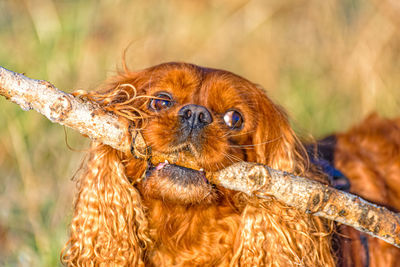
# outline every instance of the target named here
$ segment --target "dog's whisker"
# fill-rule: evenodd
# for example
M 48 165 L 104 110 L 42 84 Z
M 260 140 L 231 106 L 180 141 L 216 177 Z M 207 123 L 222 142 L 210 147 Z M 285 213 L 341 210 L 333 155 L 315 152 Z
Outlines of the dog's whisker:
M 242 159 L 232 154 L 225 152 L 223 152 L 223 156 L 224 154 L 228 160 L 229 159 L 232 163 L 236 163 L 237 162 L 242 161 Z
M 253 130 L 249 131 L 240 133 L 237 133 L 235 134 L 229 131 L 223 135 L 222 134 L 221 138 L 228 137 L 228 138 L 231 137 L 235 137 L 240 136 L 247 135 L 251 133 L 255 132 L 255 130 Z
M 229 146 L 233 148 L 249 149 L 253 149 L 258 146 L 267 144 L 272 143 L 277 141 L 281 138 L 282 138 L 282 136 L 274 139 L 259 143 L 247 145 L 236 145 L 230 144 Z

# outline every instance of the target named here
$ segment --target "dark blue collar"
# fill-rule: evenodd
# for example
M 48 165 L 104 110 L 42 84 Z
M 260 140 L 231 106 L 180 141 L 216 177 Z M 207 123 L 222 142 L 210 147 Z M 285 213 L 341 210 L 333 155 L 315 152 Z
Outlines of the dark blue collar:
M 328 177 L 330 181 L 331 185 L 337 189 L 348 192 L 350 189 L 350 182 L 348 178 L 344 174 L 334 167 L 334 153 L 336 145 L 336 137 L 333 135 L 327 137 L 316 143 L 308 145 L 306 147 L 311 163 L 319 167 Z

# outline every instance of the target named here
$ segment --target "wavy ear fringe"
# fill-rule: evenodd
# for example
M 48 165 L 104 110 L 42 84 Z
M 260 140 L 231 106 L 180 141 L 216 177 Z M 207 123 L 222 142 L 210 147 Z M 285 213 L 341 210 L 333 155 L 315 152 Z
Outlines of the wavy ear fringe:
M 75 211 L 71 225 L 70 238 L 62 253 L 62 260 L 64 264 L 71 266 L 96 266 L 100 265 L 127 266 L 144 266 L 145 252 L 151 245 L 151 241 L 148 236 L 148 223 L 143 210 L 139 192 L 131 185 L 126 176 L 124 167 L 117 152 L 106 145 L 93 144 L 87 164 L 78 182 L 79 190 L 75 205 Z
M 242 215 L 241 229 L 237 232 L 241 233 L 230 266 L 335 266 L 335 260 L 332 255 L 331 250 L 331 242 L 330 233 L 333 226 L 328 227 L 318 218 L 313 217 L 310 215 L 302 214 L 296 210 L 286 206 L 273 199 L 266 200 L 256 199 L 250 199 Z
M 243 195 L 248 201 L 242 213 L 240 235 L 236 240 L 234 255 L 230 266 L 336 266 L 335 259 L 331 250 L 332 246 L 331 235 L 334 225 L 316 217 L 307 214 L 303 214 L 298 211 L 279 202 L 273 198 L 268 199 L 250 198 Z M 259 107 L 263 114 L 270 114 L 270 116 L 260 119 L 254 138 L 253 144 L 264 144 L 255 147 L 256 157 L 256 162 L 262 163 L 274 168 L 298 174 L 310 173 L 307 155 L 304 148 L 289 125 L 286 114 L 280 107 L 275 105 L 265 96 L 259 96 L 260 103 Z M 322 181 L 323 177 L 314 177 Z M 270 103 L 265 105 L 265 101 Z

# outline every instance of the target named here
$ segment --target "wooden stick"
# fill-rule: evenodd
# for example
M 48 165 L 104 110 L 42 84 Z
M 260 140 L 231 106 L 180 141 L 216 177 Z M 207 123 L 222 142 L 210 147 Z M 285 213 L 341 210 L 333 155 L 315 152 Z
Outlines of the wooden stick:
M 46 81 L 31 79 L 21 74 L 16 73 L 0 67 L 0 94 L 18 105 L 25 111 L 34 109 L 48 118 L 52 122 L 67 126 L 87 136 L 93 140 L 106 144 L 118 150 L 125 152 L 130 152 L 131 137 L 128 120 L 116 116 L 105 112 L 94 103 L 85 102 L 80 99 L 55 88 L 52 84 Z
M 273 196 L 280 201 L 301 211 L 332 220 L 348 225 L 385 241 L 400 248 L 400 216 L 384 208 L 368 202 L 357 196 L 343 192 L 309 179 L 296 176 L 254 163 L 240 162 L 215 173 L 207 173 L 207 177 L 211 182 L 233 190 L 239 191 L 262 198 Z M 131 152 L 139 157 L 147 154 L 144 140 L 140 133 L 131 128 L 127 120 L 105 112 L 95 103 L 85 102 L 81 99 L 60 91 L 47 81 L 34 80 L 0 67 L 0 94 L 21 106 L 24 110 L 35 109 L 52 121 L 72 128 L 89 137 L 94 141 L 101 142 L 123 152 Z M 132 135 L 135 141 L 132 149 L 131 143 Z
M 226 188 L 243 192 L 249 195 L 254 195 L 262 198 L 273 196 L 278 200 L 303 212 L 339 222 L 350 226 L 360 231 L 381 239 L 400 248 L 400 215 L 390 211 L 384 207 L 378 206 L 350 193 L 344 192 L 310 179 L 296 176 L 282 171 L 272 169 L 266 166 L 260 164 L 244 162 L 239 162 L 215 173 L 211 173 L 206 177 L 213 183 L 218 184 Z

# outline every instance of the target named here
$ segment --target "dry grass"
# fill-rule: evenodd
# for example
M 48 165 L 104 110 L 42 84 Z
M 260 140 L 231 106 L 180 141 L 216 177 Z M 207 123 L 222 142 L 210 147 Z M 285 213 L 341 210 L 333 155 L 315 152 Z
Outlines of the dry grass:
M 16 0 L 12 1 L 0 1 L 0 65 L 26 74 L 31 77 L 50 80 L 58 87 L 66 90 L 95 88 L 120 65 L 123 51 L 127 47 L 127 62 L 132 69 L 138 69 L 166 61 L 186 61 L 217 68 L 228 69 L 264 86 L 272 97 L 289 111 L 299 132 L 322 136 L 330 132 L 343 130 L 373 110 L 388 116 L 400 115 L 400 6 L 395 0 L 286 0 L 156 1 L 152 0 L 140 1 L 94 1 Z M 0 266 L 54 266 L 58 264 L 59 252 L 66 238 L 67 225 L 71 212 L 74 183 L 70 181 L 82 155 L 67 148 L 62 127 L 50 123 L 34 112 L 25 112 L 1 98 L 0 125 Z M 69 131 L 69 143 L 76 148 L 85 149 L 84 139 Z

